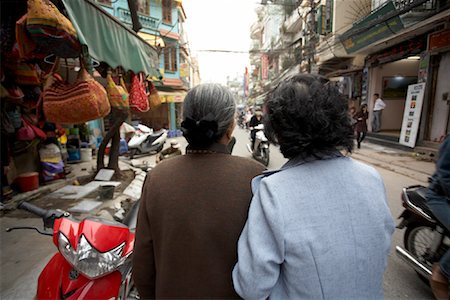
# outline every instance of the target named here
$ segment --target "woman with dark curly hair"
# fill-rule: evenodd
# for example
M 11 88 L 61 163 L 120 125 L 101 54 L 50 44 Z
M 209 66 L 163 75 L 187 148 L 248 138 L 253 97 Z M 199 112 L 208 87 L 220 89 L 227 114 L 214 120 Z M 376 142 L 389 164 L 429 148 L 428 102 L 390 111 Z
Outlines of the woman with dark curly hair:
M 353 145 L 353 131 L 346 101 L 335 87 L 331 86 L 325 78 L 311 75 L 297 75 L 280 83 L 265 100 L 265 127 L 272 142 L 279 144 L 281 152 L 289 161 L 279 170 L 266 173 L 254 179 L 252 185 L 254 195 L 251 204 L 247 221 L 238 243 L 238 261 L 233 271 L 234 288 L 242 298 L 250 299 L 383 299 L 383 275 L 387 262 L 394 225 L 387 203 L 383 181 L 375 169 L 344 155 L 340 151 L 351 152 Z
M 136 231 L 136 239 L 133 257 L 133 277 L 141 299 L 228 299 L 239 298 L 233 289 L 231 275 L 232 269 L 237 259 L 236 244 L 245 222 L 251 197 L 251 180 L 265 169 L 263 165 L 250 159 L 230 155 L 229 145 L 235 125 L 236 106 L 232 93 L 226 88 L 216 84 L 203 84 L 191 89 L 184 99 L 183 110 L 184 119 L 181 125 L 184 136 L 189 143 L 185 154 L 161 161 L 147 176 L 143 189 Z

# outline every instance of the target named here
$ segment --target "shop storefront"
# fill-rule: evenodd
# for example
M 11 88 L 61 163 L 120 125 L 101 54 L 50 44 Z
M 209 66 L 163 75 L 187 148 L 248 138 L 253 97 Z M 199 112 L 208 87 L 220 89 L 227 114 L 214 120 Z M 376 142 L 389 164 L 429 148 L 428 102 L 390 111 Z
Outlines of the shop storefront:
M 157 50 L 90 0 L 66 0 L 56 1 L 57 7 L 48 1 L 30 0 L 11 4 L 15 7 L 8 18 L 2 18 L 1 63 L 2 154 L 1 162 L 2 174 L 2 201 L 4 193 L 3 187 L 12 187 L 21 193 L 63 177 L 67 172 L 67 164 L 92 159 L 92 148 L 98 148 L 100 143 L 108 136 L 104 130 L 103 118 L 116 118 L 115 111 L 126 117 L 131 106 L 133 91 L 137 89 L 142 92 L 142 104 L 149 106 L 150 99 L 140 85 L 133 84 L 132 79 L 143 73 L 142 78 L 160 78 Z
M 420 55 L 426 48 L 426 35 L 418 38 L 400 43 L 387 49 L 369 56 L 366 58 L 366 66 L 368 69 L 368 78 L 367 101 L 369 105 L 369 109 L 371 112 L 375 99 L 373 94 L 378 93 L 386 104 L 386 108 L 383 110 L 381 122 L 381 134 L 399 137 L 402 125 L 402 121 L 404 112 L 408 86 L 418 82 Z M 369 128 L 372 128 L 370 123 Z

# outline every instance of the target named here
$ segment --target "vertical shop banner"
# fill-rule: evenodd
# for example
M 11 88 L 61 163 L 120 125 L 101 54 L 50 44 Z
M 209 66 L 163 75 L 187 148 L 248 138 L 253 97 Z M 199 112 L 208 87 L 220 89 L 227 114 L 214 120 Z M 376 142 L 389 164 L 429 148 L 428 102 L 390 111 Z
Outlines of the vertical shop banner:
M 268 66 L 269 62 L 268 61 L 268 55 L 266 54 L 262 54 L 261 57 L 261 67 L 262 71 L 261 76 L 262 76 L 262 80 L 267 80 L 268 78 Z
M 407 97 L 405 105 L 403 120 L 400 138 L 399 143 L 410 147 L 414 149 L 415 146 L 420 120 L 423 102 L 425 88 L 426 84 L 424 83 L 419 83 L 408 86 Z
M 425 51 L 420 54 L 419 70 L 418 75 L 418 83 L 426 82 L 428 77 L 428 72 L 430 61 L 430 56 L 429 52 Z

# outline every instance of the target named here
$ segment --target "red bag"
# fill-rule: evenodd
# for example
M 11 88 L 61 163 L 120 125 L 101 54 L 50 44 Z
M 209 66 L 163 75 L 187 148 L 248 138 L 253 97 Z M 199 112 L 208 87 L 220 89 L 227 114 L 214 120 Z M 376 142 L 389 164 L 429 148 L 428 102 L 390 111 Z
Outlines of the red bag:
M 47 137 L 46 133 L 41 129 L 33 124 L 25 118 L 22 118 L 23 122 L 32 129 L 35 135 L 35 137 L 37 137 L 43 140 L 45 140 Z
M 130 93 L 129 98 L 130 107 L 134 110 L 140 112 L 145 112 L 149 111 L 150 107 L 147 94 L 146 93 L 145 89 L 141 80 L 134 74 L 132 74 L 131 89 Z
M 30 141 L 34 139 L 35 138 L 35 134 L 31 126 L 29 125 L 22 119 L 23 121 L 23 127 L 20 128 L 17 132 L 17 139 L 23 141 Z

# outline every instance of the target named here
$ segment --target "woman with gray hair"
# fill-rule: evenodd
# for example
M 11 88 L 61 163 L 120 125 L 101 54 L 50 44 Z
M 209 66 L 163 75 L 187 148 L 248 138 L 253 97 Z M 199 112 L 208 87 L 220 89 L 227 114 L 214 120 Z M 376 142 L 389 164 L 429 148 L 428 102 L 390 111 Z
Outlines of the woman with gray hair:
M 133 277 L 141 299 L 166 298 L 207 298 L 222 299 L 239 298 L 232 286 L 231 271 L 237 259 L 236 244 L 245 222 L 251 198 L 251 179 L 264 170 L 264 166 L 247 158 L 231 156 L 227 148 L 235 125 L 236 106 L 231 92 L 226 88 L 216 84 L 202 84 L 189 91 L 184 100 L 182 130 L 184 136 L 189 143 L 185 155 L 162 161 L 148 174 L 143 188 L 136 232 L 136 237 L 133 261 Z

